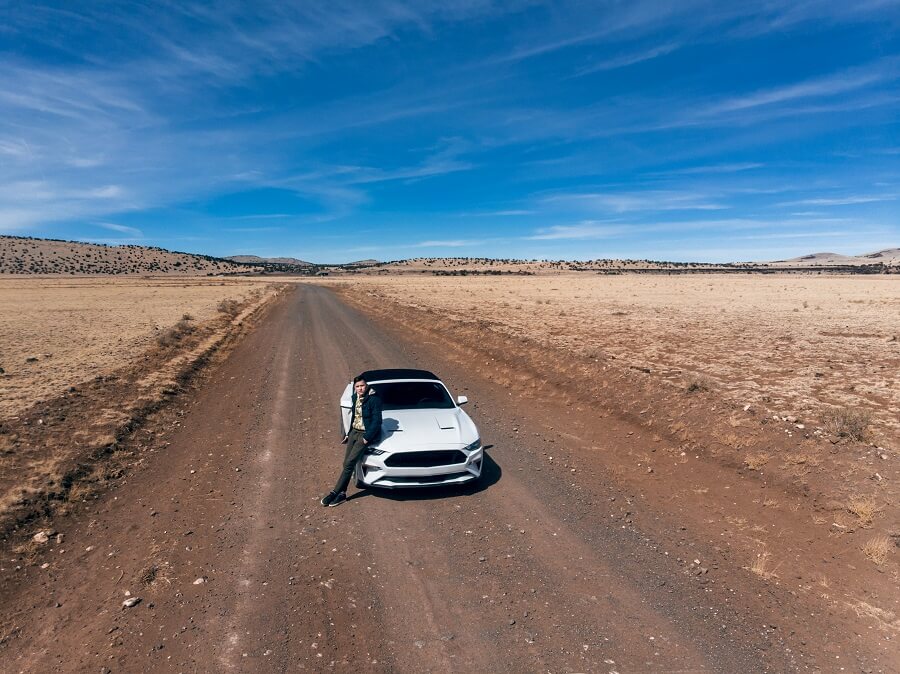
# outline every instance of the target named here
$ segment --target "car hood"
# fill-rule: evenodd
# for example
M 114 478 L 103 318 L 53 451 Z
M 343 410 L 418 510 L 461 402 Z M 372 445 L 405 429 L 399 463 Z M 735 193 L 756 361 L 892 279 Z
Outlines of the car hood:
M 449 409 L 404 410 L 387 410 L 383 412 L 382 439 L 378 447 L 391 451 L 411 451 L 426 448 L 458 448 L 474 442 L 478 437 L 477 429 L 466 413 L 459 408 Z

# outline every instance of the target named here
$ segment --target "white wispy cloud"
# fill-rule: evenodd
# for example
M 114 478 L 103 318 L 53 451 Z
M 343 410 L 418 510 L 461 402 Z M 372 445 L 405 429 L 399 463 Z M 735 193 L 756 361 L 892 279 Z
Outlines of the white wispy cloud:
M 434 248 L 457 247 L 463 247 L 475 245 L 482 242 L 478 240 L 468 239 L 454 239 L 452 240 L 432 240 L 422 241 L 412 245 L 411 247 L 418 248 Z
M 702 166 L 697 166 L 661 171 L 655 171 L 648 174 L 650 175 L 691 175 L 718 174 L 737 173 L 762 168 L 766 165 L 758 162 L 743 162 L 739 163 L 718 164 Z
M 836 96 L 883 81 L 891 75 L 880 65 L 876 68 L 862 71 L 854 70 L 784 86 L 758 91 L 751 94 L 733 97 L 714 104 L 701 112 L 705 115 L 714 115 L 803 99 Z
M 578 77 L 597 72 L 613 70 L 648 61 L 673 52 L 677 50 L 682 46 L 678 43 L 671 43 L 661 45 L 642 51 L 620 55 L 603 60 L 577 70 L 574 76 Z
M 457 215 L 461 217 L 508 217 L 525 216 L 534 214 L 536 211 L 529 209 L 503 209 L 499 210 L 471 211 L 460 212 Z
M 776 206 L 838 206 L 864 204 L 882 202 L 896 201 L 900 196 L 897 194 L 890 194 L 886 195 L 849 195 L 838 197 L 822 197 L 802 199 L 794 201 L 781 202 Z
M 598 239 L 618 236 L 628 232 L 630 227 L 616 224 L 610 224 L 594 221 L 583 221 L 573 225 L 556 225 L 538 230 L 536 233 L 523 238 L 530 240 L 546 240 L 581 239 Z
M 246 220 L 269 219 L 279 219 L 293 217 L 291 214 L 283 213 L 268 213 L 266 214 L 251 214 L 230 216 L 226 219 L 235 220 Z
M 630 192 L 585 192 L 557 194 L 544 197 L 541 201 L 545 204 L 565 205 L 578 208 L 619 213 L 646 211 L 698 210 L 702 211 L 727 209 L 728 205 L 715 202 L 707 194 L 677 191 L 643 190 Z
M 128 235 L 134 238 L 143 238 L 144 236 L 143 232 L 139 229 L 134 227 L 108 222 L 97 222 L 96 225 L 102 228 Z

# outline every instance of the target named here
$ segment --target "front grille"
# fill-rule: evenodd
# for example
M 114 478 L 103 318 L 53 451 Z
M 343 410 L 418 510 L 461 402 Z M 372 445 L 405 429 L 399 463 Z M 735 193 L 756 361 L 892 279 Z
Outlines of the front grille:
M 464 477 L 474 478 L 473 474 L 469 472 L 461 472 L 452 474 L 428 476 L 392 476 L 384 477 L 374 483 L 376 486 L 383 482 L 398 484 L 418 485 L 422 484 L 439 483 L 445 482 Z
M 385 465 L 393 467 L 431 467 L 463 463 L 467 460 L 464 453 L 458 450 L 438 450 L 436 451 L 424 451 L 393 454 L 385 460 Z

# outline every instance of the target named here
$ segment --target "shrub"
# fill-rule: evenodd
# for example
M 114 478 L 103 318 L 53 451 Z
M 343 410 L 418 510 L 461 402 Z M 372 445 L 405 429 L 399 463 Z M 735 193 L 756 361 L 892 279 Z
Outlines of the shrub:
M 743 463 L 751 470 L 758 470 L 768 463 L 770 456 L 764 452 L 750 453 L 745 457 Z
M 235 299 L 224 299 L 218 303 L 217 310 L 222 313 L 232 316 L 234 316 L 238 314 L 240 310 L 240 305 Z
M 846 507 L 848 512 L 857 517 L 859 524 L 864 528 L 871 526 L 875 518 L 882 510 L 875 500 L 871 497 L 853 496 L 849 501 Z
M 157 337 L 157 341 L 158 345 L 166 348 L 174 346 L 180 343 L 185 336 L 192 334 L 196 329 L 188 319 L 183 318 L 171 328 L 160 333 Z
M 826 413 L 824 417 L 824 428 L 831 434 L 857 441 L 863 441 L 871 421 L 871 413 L 866 410 L 856 410 L 848 408 L 837 408 Z
M 885 563 L 892 546 L 891 541 L 885 536 L 876 536 L 868 541 L 863 547 L 862 550 L 867 559 L 880 566 Z

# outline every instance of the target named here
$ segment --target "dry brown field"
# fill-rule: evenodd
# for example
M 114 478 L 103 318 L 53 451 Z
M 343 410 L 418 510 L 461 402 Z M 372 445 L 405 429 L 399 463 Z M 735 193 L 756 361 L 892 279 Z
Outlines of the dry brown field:
M 0 278 L 0 367 L 4 372 L 0 377 L 0 419 L 10 416 L 42 399 L 54 396 L 68 387 L 119 368 L 135 360 L 155 343 L 159 334 L 174 325 L 187 313 L 197 325 L 216 315 L 220 301 L 231 299 L 241 302 L 268 285 L 260 280 L 189 278 L 119 279 L 106 277 L 75 279 L 45 278 Z
M 788 275 L 608 276 L 566 275 L 547 277 L 377 277 L 328 280 L 333 284 L 350 284 L 376 301 L 432 310 L 448 319 L 469 322 L 486 321 L 492 329 L 535 340 L 563 358 L 569 353 L 598 357 L 612 357 L 626 365 L 647 370 L 677 386 L 711 388 L 740 404 L 795 418 L 805 432 L 815 432 L 833 410 L 846 409 L 870 415 L 874 441 L 897 448 L 900 414 L 900 279 L 888 276 L 794 276 Z

